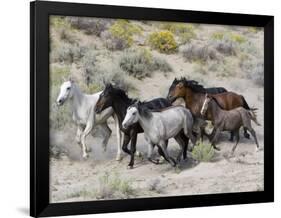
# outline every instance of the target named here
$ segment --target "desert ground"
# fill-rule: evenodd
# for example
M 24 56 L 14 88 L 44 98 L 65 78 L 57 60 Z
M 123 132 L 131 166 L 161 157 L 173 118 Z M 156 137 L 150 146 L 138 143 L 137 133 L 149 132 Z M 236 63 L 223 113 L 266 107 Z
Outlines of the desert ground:
M 240 142 L 233 156 L 229 154 L 234 143 L 229 141 L 229 133 L 222 133 L 219 139 L 218 147 L 222 150 L 215 152 L 214 156 L 207 162 L 199 161 L 193 158 L 192 153 L 188 152 L 188 158 L 180 163 L 179 167 L 174 168 L 164 161 L 160 164 L 156 165 L 148 161 L 146 157 L 147 151 L 147 144 L 142 133 L 138 135 L 137 149 L 142 155 L 135 158 L 134 169 L 128 169 L 129 156 L 123 153 L 121 161 L 116 161 L 117 142 L 113 118 L 108 120 L 112 133 L 105 152 L 101 146 L 101 140 L 97 131 L 92 135 L 88 136 L 87 143 L 91 148 L 90 156 L 86 161 L 82 157 L 80 147 L 76 144 L 75 137 L 76 130 L 66 103 L 62 108 L 57 108 L 53 105 L 50 111 L 51 120 L 54 124 L 51 128 L 50 138 L 51 143 L 50 170 L 50 198 L 51 202 L 87 201 L 92 200 L 155 197 L 178 195 L 193 195 L 237 192 L 260 191 L 264 188 L 264 161 L 263 118 L 264 110 L 263 97 L 263 86 L 255 82 L 252 76 L 245 75 L 245 71 L 250 72 L 254 71 L 255 63 L 247 65 L 250 69 L 244 69 L 239 60 L 247 61 L 243 55 L 249 55 L 251 60 L 262 58 L 263 42 L 263 35 L 262 31 L 245 32 L 245 28 L 239 27 L 226 31 L 234 31 L 253 43 L 259 53 L 257 58 L 255 52 L 246 49 L 241 52 L 224 57 L 225 61 L 215 60 L 208 61 L 203 63 L 199 61 L 189 61 L 179 52 L 166 54 L 153 49 L 149 50 L 152 56 L 164 59 L 173 69 L 166 72 L 156 69 L 150 75 L 140 78 L 130 75 L 125 76 L 128 84 L 128 95 L 142 100 L 146 100 L 167 95 L 168 89 L 175 77 L 185 77 L 197 80 L 206 87 L 222 86 L 229 90 L 243 95 L 250 106 L 258 108 L 257 115 L 261 126 L 257 126 L 253 123 L 261 149 L 256 153 L 253 138 L 248 139 L 244 138 L 241 130 Z M 58 88 L 63 75 L 68 70 L 79 82 L 83 80 L 83 68 L 79 64 L 79 60 L 75 62 L 58 61 L 54 58 L 51 67 L 54 80 L 50 100 L 53 101 L 58 93 Z M 97 36 L 93 36 L 94 40 L 88 35 L 75 30 L 73 34 L 84 44 L 96 43 L 95 48 L 102 51 L 95 60 L 101 63 L 108 61 L 108 53 Z M 196 40 L 207 41 L 208 37 L 215 33 L 225 31 L 226 27 L 204 25 L 195 27 Z M 152 31 L 155 26 L 145 23 L 135 22 L 143 28 L 142 37 L 135 37 L 133 42 L 146 46 L 142 39 Z M 169 142 L 168 151 L 172 156 L 176 156 L 180 148 L 172 138 Z M 52 29 L 54 44 L 57 49 L 58 33 L 61 24 L 56 23 L 57 27 Z M 120 51 L 114 51 L 110 60 L 120 56 Z M 93 90 L 92 85 L 84 90 L 89 92 Z M 102 86 L 95 85 L 94 89 L 102 90 Z M 108 77 L 114 82 L 119 81 L 112 77 Z M 65 70 L 56 72 L 57 68 L 62 68 Z M 159 156 L 155 149 L 154 155 Z M 97 82 L 93 78 L 93 83 Z M 235 68 L 239 65 L 239 69 Z

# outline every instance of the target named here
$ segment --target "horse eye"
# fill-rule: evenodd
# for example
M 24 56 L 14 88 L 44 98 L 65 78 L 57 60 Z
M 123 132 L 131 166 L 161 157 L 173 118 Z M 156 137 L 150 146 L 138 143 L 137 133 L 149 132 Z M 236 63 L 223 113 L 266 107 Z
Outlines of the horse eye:
M 70 87 L 68 87 L 67 90 L 70 90 Z

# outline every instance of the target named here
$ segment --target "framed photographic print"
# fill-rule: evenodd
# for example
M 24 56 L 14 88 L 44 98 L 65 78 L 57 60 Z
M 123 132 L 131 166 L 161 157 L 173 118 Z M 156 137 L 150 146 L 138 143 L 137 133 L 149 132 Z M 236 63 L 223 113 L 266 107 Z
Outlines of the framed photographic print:
M 273 87 L 274 67 L 273 17 L 269 16 L 130 7 L 36 1 L 30 4 L 31 99 L 30 164 L 30 216 L 50 216 L 175 208 L 268 202 L 274 201 Z

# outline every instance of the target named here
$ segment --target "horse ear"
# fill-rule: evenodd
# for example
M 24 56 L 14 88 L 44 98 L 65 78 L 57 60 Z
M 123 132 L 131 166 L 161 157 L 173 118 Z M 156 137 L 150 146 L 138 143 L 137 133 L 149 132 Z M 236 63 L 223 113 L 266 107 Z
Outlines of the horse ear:
M 68 80 L 72 83 L 74 83 L 74 80 L 72 76 L 69 76 Z

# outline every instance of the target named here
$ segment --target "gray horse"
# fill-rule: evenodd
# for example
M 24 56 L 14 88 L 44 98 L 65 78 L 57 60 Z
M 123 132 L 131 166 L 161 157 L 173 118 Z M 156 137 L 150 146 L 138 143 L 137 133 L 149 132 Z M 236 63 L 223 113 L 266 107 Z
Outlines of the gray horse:
M 147 108 L 142 107 L 141 103 L 138 102 L 127 109 L 126 115 L 122 123 L 123 128 L 127 128 L 131 125 L 138 122 L 144 130 L 145 138 L 149 145 L 148 158 L 152 157 L 151 156 L 154 145 L 157 145 L 161 153 L 160 153 L 172 166 L 176 166 L 176 162 L 173 158 L 168 155 L 167 150 L 167 143 L 169 138 L 175 138 L 181 147 L 181 151 L 177 157 L 177 161 L 179 161 L 184 149 L 184 143 L 179 136 L 179 132 L 183 129 L 186 137 L 190 138 L 194 146 L 195 143 L 195 138 L 192 134 L 193 118 L 189 110 L 184 107 L 180 106 L 175 106 L 169 107 L 155 111 L 148 110 Z
M 212 145 L 216 148 L 215 143 L 220 132 L 223 131 L 232 131 L 236 137 L 236 143 L 232 149 L 232 153 L 234 153 L 240 139 L 239 134 L 239 130 L 242 126 L 246 128 L 250 132 L 254 139 L 256 144 L 256 150 L 259 151 L 259 145 L 257 139 L 256 134 L 251 124 L 252 119 L 259 127 L 260 125 L 257 120 L 256 115 L 254 111 L 256 109 L 247 110 L 242 107 L 238 107 L 234 109 L 227 111 L 223 109 L 219 104 L 216 99 L 207 94 L 206 93 L 204 102 L 201 111 L 200 111 L 202 116 L 205 116 L 213 122 L 214 127 L 213 131 L 211 135 L 211 141 Z

